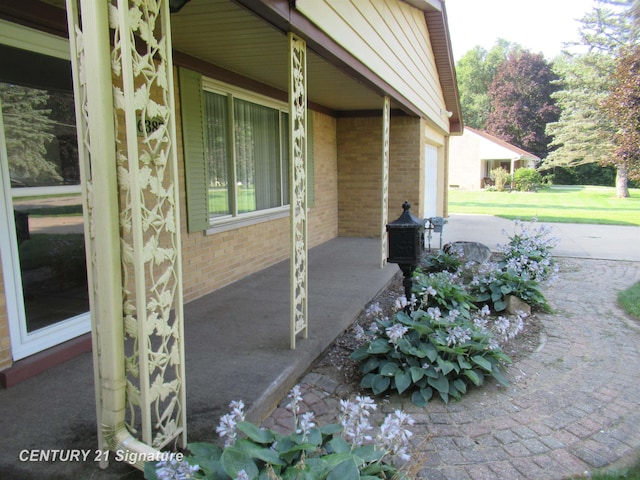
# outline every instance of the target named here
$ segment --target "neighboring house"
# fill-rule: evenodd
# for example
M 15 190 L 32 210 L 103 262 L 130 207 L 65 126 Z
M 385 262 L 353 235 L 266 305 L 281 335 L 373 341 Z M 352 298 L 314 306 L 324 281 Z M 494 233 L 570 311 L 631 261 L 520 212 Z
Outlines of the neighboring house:
M 43 365 L 52 346 L 68 355 L 88 344 L 93 321 L 93 347 L 98 375 L 111 375 L 123 324 L 127 373 L 152 372 L 163 362 L 145 349 L 157 346 L 140 338 L 145 334 L 163 343 L 177 372 L 162 396 L 181 395 L 181 305 L 280 261 L 292 257 L 292 345 L 305 326 L 306 250 L 338 236 L 380 237 L 382 264 L 386 253 L 384 222 L 394 219 L 404 200 L 412 201 L 416 216 L 446 215 L 447 154 L 450 136 L 463 130 L 444 2 L 437 0 L 192 0 L 169 17 L 163 1 L 131 2 L 130 12 L 119 10 L 118 2 L 13 0 L 0 3 L 0 100 L 2 104 L 0 151 L 2 178 L 0 185 L 0 372 L 39 353 Z M 180 431 L 180 419 L 167 410 L 163 419 L 173 426 L 146 443 L 161 447 Z M 154 376 L 152 387 L 126 385 L 136 398 L 144 388 L 154 389 L 161 378 Z M 85 268 L 85 248 L 92 268 Z
M 494 169 L 501 167 L 511 174 L 520 168 L 533 168 L 540 161 L 539 157 L 495 137 L 486 132 L 465 126 L 463 135 L 451 138 L 449 156 L 449 173 L 448 184 L 450 188 L 471 189 L 480 189 L 493 184 L 489 173 Z

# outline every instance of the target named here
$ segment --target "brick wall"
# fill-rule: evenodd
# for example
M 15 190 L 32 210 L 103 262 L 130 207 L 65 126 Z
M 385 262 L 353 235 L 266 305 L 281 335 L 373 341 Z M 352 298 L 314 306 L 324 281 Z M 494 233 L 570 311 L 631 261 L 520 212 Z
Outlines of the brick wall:
M 380 204 L 381 206 L 382 117 L 361 117 L 359 118 L 342 118 L 338 120 L 338 151 L 339 235 L 353 237 L 379 237 L 381 227 Z M 412 205 L 412 213 L 418 217 L 422 212 L 422 192 L 424 188 L 424 160 L 423 124 L 420 119 L 402 116 L 392 116 L 390 130 L 389 218 L 390 222 L 402 214 L 402 203 L 407 199 Z

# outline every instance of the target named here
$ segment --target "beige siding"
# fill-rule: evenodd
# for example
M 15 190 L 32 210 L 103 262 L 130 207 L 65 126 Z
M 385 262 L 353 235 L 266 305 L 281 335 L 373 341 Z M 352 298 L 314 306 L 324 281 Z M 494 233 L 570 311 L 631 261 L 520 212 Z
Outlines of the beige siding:
M 449 176 L 448 185 L 454 188 L 459 188 L 469 190 L 476 190 L 482 188 L 482 163 L 480 155 L 481 144 L 481 138 L 478 136 L 467 131 L 461 136 L 451 137 L 450 141 L 449 160 Z
M 399 0 L 297 0 L 296 8 L 375 73 L 421 110 L 427 119 L 444 131 L 448 131 L 448 120 L 433 53 L 423 12 Z

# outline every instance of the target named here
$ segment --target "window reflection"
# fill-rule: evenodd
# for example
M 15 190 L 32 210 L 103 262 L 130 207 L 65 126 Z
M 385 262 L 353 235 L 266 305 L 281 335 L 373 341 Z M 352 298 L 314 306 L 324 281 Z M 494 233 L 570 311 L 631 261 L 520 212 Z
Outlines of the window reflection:
M 73 94 L 69 61 L 5 46 L 0 46 L 4 66 L 0 74 L 0 96 L 5 134 L 12 200 L 27 328 L 31 332 L 89 311 L 83 228 L 82 204 Z

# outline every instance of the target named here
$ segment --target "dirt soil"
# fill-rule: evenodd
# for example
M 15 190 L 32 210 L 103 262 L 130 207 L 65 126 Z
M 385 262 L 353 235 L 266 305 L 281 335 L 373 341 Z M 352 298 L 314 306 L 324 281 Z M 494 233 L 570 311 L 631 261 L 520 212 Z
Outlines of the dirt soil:
M 359 369 L 360 363 L 348 358 L 352 352 L 363 345 L 364 341 L 356 338 L 356 329 L 358 325 L 366 329 L 371 322 L 365 313 L 369 305 L 377 302 L 383 310 L 385 316 L 392 318 L 395 311 L 394 305 L 397 298 L 404 294 L 404 289 L 402 285 L 402 275 L 400 270 L 388 287 L 375 297 L 363 310 L 351 326 L 339 336 L 336 340 L 311 367 L 310 371 L 329 376 L 338 382 L 350 387 L 350 391 L 354 393 L 369 394 L 359 386 L 361 376 Z M 544 329 L 540 319 L 534 312 L 524 320 L 524 329 L 514 338 L 507 343 L 502 345 L 504 352 L 511 358 L 514 363 L 535 351 L 539 344 L 540 336 Z

